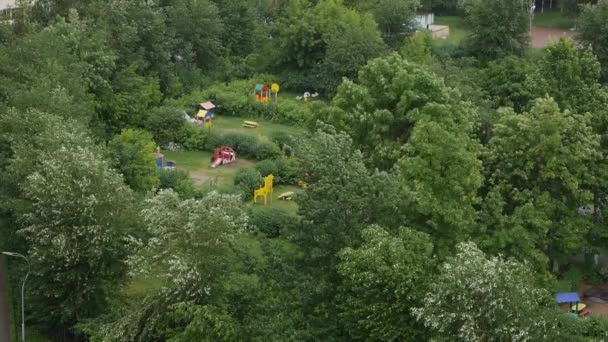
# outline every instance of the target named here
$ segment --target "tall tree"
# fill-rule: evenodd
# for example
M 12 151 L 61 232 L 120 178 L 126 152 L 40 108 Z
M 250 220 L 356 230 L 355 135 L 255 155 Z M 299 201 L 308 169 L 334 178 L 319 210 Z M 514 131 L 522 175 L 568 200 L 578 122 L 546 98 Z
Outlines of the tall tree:
M 491 59 L 512 54 L 521 54 L 528 47 L 529 41 L 529 27 L 530 23 L 529 2 L 520 0 L 465 0 L 462 2 L 465 13 L 465 23 L 470 27 L 470 33 L 468 37 L 468 43 L 474 54 L 485 59 Z
M 331 95 L 335 89 L 335 80 L 328 80 L 324 73 L 328 72 L 338 78 L 343 76 L 353 77 L 355 71 L 364 63 L 363 59 L 378 56 L 384 49 L 377 25 L 371 16 L 362 14 L 346 7 L 339 0 L 323 0 L 313 5 L 309 0 L 290 1 L 285 15 L 274 24 L 273 37 L 275 54 L 273 59 L 278 70 L 289 73 L 289 86 L 300 88 L 317 89 L 326 91 Z M 353 44 L 349 46 L 336 41 L 344 38 Z M 343 58 L 342 65 L 337 65 L 338 58 Z M 323 67 L 318 67 L 327 59 L 329 54 L 329 58 Z M 357 54 L 361 57 L 352 57 Z
M 340 274 L 344 279 L 340 289 L 339 304 L 341 310 L 340 315 L 343 320 L 349 335 L 355 340 L 415 340 L 424 338 L 425 330 L 411 314 L 411 308 L 421 305 L 431 279 L 429 275 L 434 262 L 432 258 L 433 246 L 428 235 L 406 228 L 401 228 L 395 237 L 380 227 L 372 226 L 362 231 L 363 244 L 357 248 L 347 248 L 340 252 L 341 262 L 338 269 Z
M 169 27 L 175 34 L 177 41 L 177 46 L 180 52 L 185 55 L 184 58 L 191 57 L 195 64 L 204 70 L 210 71 L 212 67 L 216 65 L 224 53 L 225 46 L 222 42 L 222 38 L 225 31 L 225 27 L 222 21 L 219 10 L 215 3 L 209 0 L 179 0 L 172 3 L 168 10 L 168 23 Z
M 349 137 L 344 134 L 334 134 L 318 131 L 312 138 L 302 145 L 297 154 L 308 189 L 299 199 L 299 212 L 303 219 L 302 227 L 290 234 L 303 253 L 302 268 L 308 280 L 305 287 L 306 292 L 302 296 L 302 304 L 308 323 L 316 328 L 309 331 L 315 339 L 325 336 L 339 336 L 341 329 L 341 322 L 336 318 L 337 310 L 335 306 L 336 287 L 341 283 L 336 268 L 339 262 L 337 254 L 343 248 L 357 246 L 360 242 L 360 230 L 371 223 L 379 223 L 392 230 L 403 224 L 403 212 L 400 207 L 399 179 L 397 175 L 378 173 L 371 174 L 365 167 L 361 153 L 355 149 Z
M 594 167 L 600 158 L 599 136 L 593 133 L 589 124 L 589 115 L 578 115 L 561 111 L 553 99 L 539 99 L 529 112 L 518 115 L 512 111 L 504 111 L 491 140 L 484 160 L 488 175 L 487 181 L 491 189 L 486 200 L 489 214 L 483 219 L 486 229 L 480 236 L 489 236 L 495 251 L 501 252 L 527 260 L 534 261 L 539 270 L 547 269 L 547 259 L 540 258 L 539 251 L 553 261 L 555 267 L 563 259 L 580 252 L 588 243 L 584 236 L 590 230 L 591 219 L 578 213 L 580 207 L 591 204 L 593 198 L 590 189 Z M 505 214 L 510 220 L 505 221 Z
M 599 0 L 596 5 L 588 4 L 584 6 L 578 22 L 578 33 L 577 37 L 580 41 L 593 47 L 593 51 L 597 56 L 603 67 L 603 71 L 602 75 L 604 80 L 608 79 L 608 29 L 605 24 L 608 20 L 608 0 Z
M 114 160 L 114 165 L 123 175 L 127 184 L 134 190 L 143 192 L 152 190 L 159 185 L 159 177 L 155 172 L 154 153 L 156 145 L 152 139 L 152 135 L 148 131 L 127 129 L 122 131 L 120 135 L 115 136 L 109 143 L 110 152 Z
M 32 314 L 49 328 L 69 327 L 79 320 L 97 315 L 105 305 L 107 297 L 125 274 L 126 269 L 123 261 L 127 254 L 123 240 L 137 216 L 132 210 L 131 195 L 122 180 L 96 152 L 82 147 L 71 148 L 63 147 L 53 152 L 45 155 L 39 169 L 28 177 L 23 186 L 24 198 L 32 204 L 20 211 L 24 226 L 21 230 L 29 244 L 28 253 L 32 267 L 32 284 L 30 290 L 33 305 Z
M 146 274 L 153 277 L 162 284 L 162 288 L 154 290 L 145 297 L 130 303 L 123 303 L 111 321 L 96 327 L 91 331 L 96 338 L 103 341 L 130 341 L 173 340 L 180 341 L 195 340 L 210 341 L 220 339 L 242 339 L 235 329 L 233 319 L 222 304 L 223 282 L 232 269 L 231 262 L 237 238 L 247 230 L 247 219 L 238 196 L 220 194 L 213 192 L 200 199 L 181 200 L 173 190 L 162 190 L 154 197 L 147 199 L 141 213 L 145 221 L 145 231 L 136 242 L 137 249 L 129 260 L 132 274 Z
M 403 154 L 402 145 L 407 142 L 417 121 L 425 117 L 437 122 L 443 122 L 451 126 L 457 125 L 461 130 L 469 131 L 477 114 L 473 107 L 460 99 L 460 95 L 454 90 L 446 87 L 442 80 L 425 67 L 408 62 L 396 53 L 386 57 L 373 60 L 360 70 L 357 81 L 345 80 L 340 86 L 332 104 L 338 109 L 319 119 L 347 132 L 369 160 L 370 164 L 381 169 L 391 169 Z
M 457 126 L 450 126 L 427 119 L 418 121 L 405 148 L 405 157 L 399 162 L 410 206 L 410 217 L 416 217 L 413 227 L 426 231 L 435 239 L 438 252 L 442 255 L 449 254 L 456 241 L 463 241 L 470 238 L 477 216 L 476 206 L 479 202 L 478 191 L 482 184 L 482 167 L 479 159 L 480 145 Z M 449 115 L 449 110 L 446 106 L 435 105 L 434 111 L 437 116 Z
M 438 276 L 433 282 L 423 301 L 422 307 L 412 310 L 419 320 L 431 331 L 433 340 L 442 341 L 550 341 L 549 332 L 558 326 L 549 311 L 553 304 L 548 292 L 536 286 L 533 273 L 527 266 L 513 260 L 486 256 L 474 243 L 462 243 L 457 246 L 457 254 L 442 265 Z

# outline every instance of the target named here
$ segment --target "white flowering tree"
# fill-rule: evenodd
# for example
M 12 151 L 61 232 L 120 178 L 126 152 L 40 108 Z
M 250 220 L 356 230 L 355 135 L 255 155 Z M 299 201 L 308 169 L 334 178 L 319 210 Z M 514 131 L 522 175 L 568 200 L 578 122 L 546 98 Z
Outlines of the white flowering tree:
M 534 276 L 528 266 L 509 259 L 486 256 L 473 242 L 458 244 L 456 255 L 441 266 L 439 275 L 434 281 L 424 299 L 422 307 L 412 309 L 413 314 L 431 331 L 434 338 L 439 341 L 537 341 L 548 340 L 550 332 L 555 327 L 548 308 L 553 305 L 549 293 L 534 286 Z
M 126 270 L 124 262 L 126 251 L 124 238 L 137 215 L 131 208 L 131 192 L 124 184 L 121 176 L 109 167 L 108 163 L 95 152 L 83 147 L 61 148 L 51 153 L 43 154 L 37 171 L 28 176 L 22 185 L 23 195 L 27 203 L 19 212 L 24 227 L 19 231 L 29 244 L 29 255 L 33 270 L 32 284 L 28 291 L 35 307 L 30 311 L 39 320 L 57 327 L 60 323 L 68 327 L 77 320 L 95 315 L 105 304 L 106 298 L 112 289 L 124 275 Z
M 241 206 L 242 202 L 239 196 L 218 194 L 213 192 L 200 199 L 181 199 L 177 193 L 170 189 L 161 191 L 156 195 L 146 200 L 141 213 L 145 222 L 144 238 L 132 239 L 137 248 L 129 260 L 130 269 L 133 276 L 147 276 L 160 282 L 162 286 L 159 291 L 151 290 L 143 299 L 130 303 L 126 303 L 116 310 L 111 320 L 87 328 L 95 341 L 148 341 L 152 340 L 193 341 L 225 340 L 229 336 L 236 334 L 232 318 L 222 302 L 224 281 L 233 268 L 235 243 L 239 235 L 247 230 L 247 217 Z
M 371 226 L 363 230 L 362 235 L 364 242 L 359 248 L 346 248 L 340 253 L 341 261 L 338 270 L 343 279 L 339 297 L 342 321 L 351 337 L 358 340 L 396 341 L 401 340 L 423 340 L 424 327 L 411 315 L 411 308 L 420 304 L 430 281 L 429 275 L 433 267 L 433 246 L 428 235 L 408 228 L 401 228 L 397 236 L 393 236 L 379 226 Z
M 167 290 L 184 298 L 199 298 L 210 293 L 212 285 L 221 276 L 227 261 L 226 255 L 230 253 L 236 235 L 247 230 L 247 216 L 240 207 L 241 203 L 239 196 L 223 195 L 213 192 L 201 199 L 180 200 L 179 195 L 171 190 L 163 190 L 156 196 L 146 201 L 146 208 L 142 211 L 147 231 L 152 237 L 142 242 L 141 250 L 132 261 L 136 269 L 147 272 L 155 272 L 157 276 L 166 279 Z

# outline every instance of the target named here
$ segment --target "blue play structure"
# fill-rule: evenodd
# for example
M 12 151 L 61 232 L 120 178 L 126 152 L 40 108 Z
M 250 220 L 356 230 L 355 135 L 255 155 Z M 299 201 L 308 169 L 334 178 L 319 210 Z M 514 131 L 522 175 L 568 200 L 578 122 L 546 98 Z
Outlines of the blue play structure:
M 167 162 L 165 164 L 164 156 L 162 153 L 158 152 L 155 154 L 156 160 L 156 164 L 159 169 L 165 169 L 174 170 L 176 166 L 176 165 L 175 161 L 169 160 L 165 161 Z
M 566 292 L 562 293 L 557 293 L 555 296 L 556 302 L 559 304 L 568 304 L 569 314 L 575 317 L 586 317 L 589 313 L 589 308 L 587 308 L 586 304 L 582 303 L 579 304 L 580 300 L 578 293 L 574 292 Z

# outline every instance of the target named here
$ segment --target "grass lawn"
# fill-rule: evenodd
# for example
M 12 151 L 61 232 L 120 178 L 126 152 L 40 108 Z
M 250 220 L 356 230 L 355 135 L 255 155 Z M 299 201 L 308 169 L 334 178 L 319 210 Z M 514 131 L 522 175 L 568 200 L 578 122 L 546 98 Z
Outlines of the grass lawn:
M 177 152 L 163 151 L 166 160 L 172 160 L 176 162 L 177 169 L 188 172 L 197 186 L 208 186 L 220 189 L 226 189 L 232 186 L 234 177 L 236 173 L 239 169 L 253 166 L 255 161 L 243 159 L 237 155 L 237 160 L 233 163 L 214 168 L 210 168 L 212 153 L 207 151 L 181 151 Z M 214 125 L 212 129 L 221 132 L 228 132 L 230 131 L 253 135 L 261 139 L 268 140 L 274 132 L 286 132 L 292 134 L 299 134 L 304 132 L 303 128 L 274 123 L 264 120 L 249 118 L 224 116 L 218 115 L 213 122 Z M 242 127 L 243 120 L 255 121 L 259 124 L 258 128 L 252 129 Z
M 293 214 L 297 214 L 298 207 L 296 200 L 286 201 L 277 199 L 279 195 L 286 192 L 296 192 L 301 189 L 297 186 L 285 185 L 279 185 L 274 187 L 273 191 L 272 202 L 271 206 L 284 209 Z M 258 200 L 258 204 L 253 204 L 251 200 L 247 205 L 257 207 L 263 207 L 263 202 L 260 202 L 261 198 Z
M 458 16 L 436 16 L 434 23 L 437 25 L 445 25 L 449 26 L 450 34 L 448 38 L 444 40 L 442 39 L 437 39 L 436 41 L 439 46 L 444 45 L 453 44 L 457 45 L 461 43 L 466 37 L 468 33 L 465 27 L 463 22 L 463 18 Z
M 305 131 L 299 127 L 285 125 L 255 118 L 237 117 L 217 115 L 213 121 L 213 129 L 223 132 L 238 132 L 255 136 L 261 139 L 267 140 L 276 132 L 285 132 L 291 134 L 299 134 Z M 241 126 L 244 120 L 250 121 L 254 121 L 259 124 L 257 128 L 245 128 Z
M 255 162 L 237 157 L 235 162 L 215 168 L 211 168 L 211 161 L 212 153 L 205 151 L 181 151 L 177 152 L 164 152 L 166 160 L 175 160 L 178 170 L 188 171 L 196 186 L 205 186 L 216 187 L 219 189 L 225 189 L 232 186 L 235 174 L 239 169 L 253 166 Z
M 548 28 L 570 29 L 575 25 L 573 20 L 562 15 L 560 11 L 546 11 L 542 14 L 535 14 L 533 21 L 533 26 Z
M 197 186 L 207 186 L 215 188 L 220 191 L 228 189 L 233 186 L 234 177 L 237 171 L 242 168 L 251 167 L 255 165 L 255 161 L 241 159 L 237 158 L 236 162 L 229 164 L 220 166 L 214 169 L 210 167 L 210 159 L 212 155 L 210 152 L 202 151 L 181 151 L 177 152 L 164 152 L 166 160 L 175 160 L 178 170 L 187 171 Z M 273 206 L 281 207 L 295 214 L 297 211 L 297 204 L 293 201 L 283 201 L 278 199 L 277 196 L 285 192 L 296 192 L 299 188 L 295 186 L 287 186 L 282 185 L 274 187 L 273 200 Z

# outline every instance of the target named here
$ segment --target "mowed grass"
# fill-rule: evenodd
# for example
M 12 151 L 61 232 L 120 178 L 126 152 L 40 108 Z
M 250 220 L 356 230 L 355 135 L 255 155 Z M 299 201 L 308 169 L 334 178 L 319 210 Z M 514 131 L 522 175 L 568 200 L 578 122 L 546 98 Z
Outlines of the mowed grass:
M 163 151 L 166 160 L 172 160 L 176 162 L 177 169 L 187 171 L 197 186 L 206 186 L 220 190 L 225 190 L 233 185 L 234 177 L 237 171 L 242 168 L 251 167 L 255 165 L 255 161 L 240 158 L 238 154 L 235 162 L 215 168 L 211 168 L 211 160 L 213 153 L 206 151 L 179 151 L 175 152 L 167 151 Z M 273 134 L 277 132 L 283 132 L 296 135 L 300 134 L 304 132 L 303 128 L 274 123 L 269 121 L 251 118 L 223 116 L 219 115 L 213 121 L 213 126 L 211 129 L 220 133 L 235 132 L 252 135 L 261 140 L 270 140 Z M 253 129 L 241 127 L 244 120 L 258 122 L 258 127 Z
M 296 135 L 303 133 L 304 129 L 300 127 L 284 125 L 264 120 L 254 118 L 226 116 L 218 115 L 213 119 L 213 130 L 217 130 L 221 132 L 237 132 L 255 136 L 263 140 L 268 140 L 277 132 L 283 132 Z M 243 121 L 254 121 L 258 123 L 258 128 L 246 128 L 242 126 Z
M 449 26 L 450 32 L 450 36 L 446 39 L 439 39 L 435 40 L 439 46 L 444 45 L 452 44 L 457 45 L 461 43 L 467 37 L 468 33 L 465 27 L 462 17 L 456 16 L 436 16 L 433 24 L 440 25 L 445 25 Z
M 295 192 L 296 194 L 301 190 L 298 186 L 284 185 L 276 185 L 273 190 L 272 202 L 273 203 L 266 205 L 283 209 L 295 215 L 298 211 L 297 198 L 291 201 L 279 200 L 278 196 L 286 192 Z M 252 199 L 248 204 L 254 208 L 263 207 L 263 198 L 259 198 L 258 203 L 254 205 Z
M 172 160 L 176 162 L 176 169 L 188 172 L 196 186 L 207 186 L 212 188 L 225 189 L 231 187 L 234 181 L 234 176 L 239 169 L 253 166 L 255 162 L 237 157 L 235 162 L 228 164 L 219 166 L 216 168 L 211 168 L 211 161 L 212 153 L 205 151 L 179 151 L 175 152 L 164 152 L 166 160 Z
M 533 26 L 540 27 L 548 28 L 569 29 L 575 25 L 573 20 L 562 15 L 561 11 L 553 11 L 546 11 L 542 14 L 535 14 L 533 20 Z

